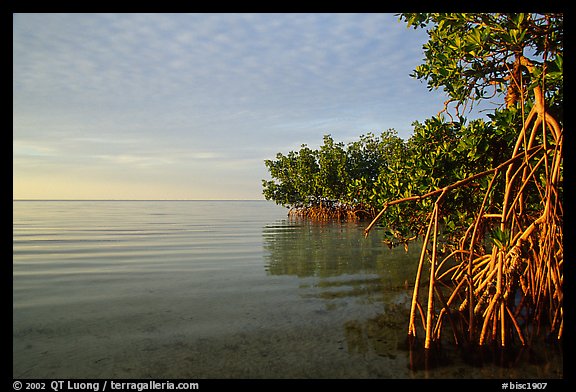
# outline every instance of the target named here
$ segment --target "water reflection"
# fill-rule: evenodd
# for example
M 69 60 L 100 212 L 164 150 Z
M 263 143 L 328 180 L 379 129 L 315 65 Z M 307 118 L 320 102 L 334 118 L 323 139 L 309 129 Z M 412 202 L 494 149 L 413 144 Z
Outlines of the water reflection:
M 383 279 L 383 283 L 393 286 L 402 285 L 406 279 L 410 279 L 415 271 L 418 251 L 415 247 L 406 252 L 400 248 L 389 249 L 383 245 L 381 238 L 377 235 L 371 235 L 365 238 L 363 232 L 365 225 L 357 223 L 323 222 L 313 222 L 289 219 L 264 227 L 263 232 L 265 255 L 267 271 L 272 275 L 293 275 L 301 277 L 313 276 L 323 278 L 335 277 L 345 275 L 378 275 Z
M 363 232 L 365 225 L 356 223 L 326 222 L 315 222 L 287 219 L 265 227 L 263 232 L 266 266 L 269 275 L 289 275 L 300 277 L 300 295 L 304 298 L 318 298 L 323 300 L 328 311 L 346 307 L 350 317 L 344 319 L 335 317 L 342 325 L 347 352 L 352 355 L 357 354 L 396 359 L 399 353 L 398 349 L 406 335 L 406 323 L 411 292 L 409 284 L 412 280 L 416 269 L 419 250 L 416 246 L 409 248 L 408 253 L 402 248 L 390 249 L 384 245 L 379 235 L 373 234 L 365 238 Z M 352 301 L 356 305 L 369 305 L 362 311 L 349 311 Z
M 264 257 L 268 274 L 273 275 L 295 276 L 299 278 L 299 295 L 305 299 L 319 299 L 325 303 L 325 311 L 331 315 L 334 325 L 342 330 L 341 350 L 345 350 L 351 357 L 360 356 L 372 366 L 375 374 L 395 373 L 411 377 L 473 378 L 530 377 L 536 374 L 541 377 L 562 377 L 562 354 L 548 352 L 538 364 L 533 349 L 529 355 L 522 349 L 519 355 L 497 355 L 488 351 L 465 351 L 450 344 L 437 352 L 423 350 L 420 344 L 409 344 L 407 337 L 407 323 L 413 282 L 420 250 L 419 244 L 413 244 L 406 253 L 402 247 L 388 249 L 377 232 L 365 238 L 363 232 L 365 224 L 331 222 L 323 223 L 286 219 L 263 228 Z
M 347 321 L 344 325 L 344 329 L 349 352 L 363 354 L 371 352 L 381 357 L 386 357 L 392 359 L 397 359 L 398 355 L 398 350 L 402 348 L 406 336 L 405 329 L 405 320 L 397 315 L 405 313 L 403 308 L 399 308 L 366 320 L 365 321 L 353 320 Z

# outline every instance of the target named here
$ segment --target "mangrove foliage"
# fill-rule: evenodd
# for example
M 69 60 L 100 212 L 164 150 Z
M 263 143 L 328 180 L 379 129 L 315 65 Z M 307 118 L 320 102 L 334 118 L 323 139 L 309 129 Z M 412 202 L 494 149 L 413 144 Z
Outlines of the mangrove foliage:
M 410 28 L 426 28 L 429 39 L 424 46 L 424 61 L 413 71 L 413 77 L 426 81 L 430 90 L 441 89 L 447 94 L 447 101 L 438 116 L 415 123 L 412 137 L 403 141 L 392 129 L 377 136 L 370 133 L 347 145 L 325 136 L 323 145 L 316 151 L 304 145 L 300 150 L 266 161 L 272 180 L 263 182 L 265 198 L 291 208 L 291 212 L 314 218 L 372 219 L 365 231 L 367 236 L 377 226 L 389 246 L 404 244 L 416 237 L 422 241 L 408 324 L 408 337 L 423 336 L 424 347 L 428 350 L 447 336 L 457 344 L 506 347 L 513 343 L 527 345 L 536 337 L 544 335 L 557 340 L 562 339 L 564 326 L 563 289 L 563 15 L 523 13 L 406 13 L 398 15 Z M 467 119 L 466 115 L 481 101 L 495 103 L 485 119 Z

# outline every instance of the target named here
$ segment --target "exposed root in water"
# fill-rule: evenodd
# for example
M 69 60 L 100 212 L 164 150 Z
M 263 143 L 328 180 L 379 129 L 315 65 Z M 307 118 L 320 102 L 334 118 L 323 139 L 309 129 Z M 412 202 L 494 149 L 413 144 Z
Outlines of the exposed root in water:
M 465 344 L 471 347 L 494 345 L 507 348 L 515 344 L 528 345 L 538 336 L 549 335 L 560 341 L 563 335 L 563 216 L 562 193 L 563 130 L 546 110 L 542 89 L 534 88 L 535 102 L 530 113 L 526 116 L 510 158 L 496 167 L 421 196 L 414 196 L 388 202 L 365 230 L 366 236 L 389 206 L 409 201 L 418 201 L 428 198 L 435 198 L 423 244 L 414 286 L 407 336 L 414 339 L 420 334 L 424 335 L 423 349 L 431 350 L 440 342 L 442 331 L 450 331 L 451 339 L 458 345 Z M 472 181 L 482 177 L 490 178 L 487 188 L 473 190 L 484 192 L 484 201 L 474 215 L 472 224 L 462 233 L 457 245 L 448 252 L 440 250 L 439 241 L 440 236 L 439 225 L 445 196 L 451 191 L 468 186 Z M 494 200 L 494 190 L 498 187 L 504 190 L 502 200 Z M 518 60 L 531 72 L 532 65 L 523 57 Z M 424 274 L 429 276 L 428 287 L 421 287 Z
M 374 209 L 361 206 L 353 206 L 345 204 L 335 203 L 326 203 L 322 205 L 317 205 L 294 207 L 289 210 L 288 215 L 292 217 L 297 217 L 308 218 L 317 221 L 339 220 L 344 221 L 361 221 L 371 219 L 373 219 L 375 215 Z

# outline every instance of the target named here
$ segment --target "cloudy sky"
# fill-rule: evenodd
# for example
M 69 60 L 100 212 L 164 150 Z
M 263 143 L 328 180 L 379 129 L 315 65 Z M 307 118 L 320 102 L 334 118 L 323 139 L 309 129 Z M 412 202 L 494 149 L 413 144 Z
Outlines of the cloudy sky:
M 422 121 L 441 111 L 445 97 L 441 92 L 429 92 L 425 84 L 408 76 L 423 58 L 422 45 L 428 39 L 424 30 L 411 30 L 393 14 L 13 14 L 13 198 L 21 199 L 263 199 L 261 180 L 269 178 L 263 161 L 306 144 L 317 148 L 324 134 L 331 134 L 337 141 L 350 142 L 362 134 L 395 128 L 401 137 L 410 137 L 414 120 Z

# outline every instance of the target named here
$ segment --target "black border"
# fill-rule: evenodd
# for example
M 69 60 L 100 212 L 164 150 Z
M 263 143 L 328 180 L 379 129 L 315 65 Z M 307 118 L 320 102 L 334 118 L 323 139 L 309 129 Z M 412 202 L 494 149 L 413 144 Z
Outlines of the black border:
M 482 388 L 486 391 L 501 391 L 503 383 L 547 382 L 547 391 L 571 389 L 575 386 L 574 380 L 576 372 L 571 367 L 571 358 L 573 354 L 575 325 L 573 321 L 574 300 L 573 299 L 576 226 L 572 217 L 576 209 L 575 189 L 576 183 L 573 178 L 575 132 L 571 126 L 570 116 L 564 116 L 564 126 L 569 129 L 565 134 L 565 201 L 565 261 L 565 288 L 565 320 L 563 345 L 564 361 L 564 378 L 547 380 L 535 379 L 510 380 L 504 379 L 387 379 L 380 380 L 366 379 L 345 379 L 341 380 L 325 379 L 224 379 L 220 380 L 208 379 L 189 380 L 171 379 L 158 379 L 154 381 L 163 382 L 169 380 L 175 383 L 185 381 L 198 382 L 201 390 L 221 390 L 225 388 L 260 388 L 268 390 L 275 387 L 290 388 L 350 388 L 385 387 L 433 388 L 445 386 Z M 224 12 L 229 13 L 260 12 L 366 12 L 428 11 L 425 3 L 401 5 L 404 10 L 382 9 L 382 2 L 330 3 L 331 9 L 318 4 L 274 3 L 254 3 L 236 2 L 227 4 L 189 1 L 137 2 L 120 2 L 100 1 L 92 3 L 73 1 L 26 1 L 4 0 L 0 5 L 2 16 L 0 24 L 7 49 L 13 47 L 7 40 L 13 36 L 8 30 L 13 24 L 13 13 L 108 12 L 180 12 Z M 547 9 L 539 12 L 564 12 L 569 30 L 573 25 L 571 15 L 566 10 L 568 4 L 541 4 Z M 1 273 L 4 288 L 7 292 L 3 297 L 12 299 L 12 264 Z M 576 69 L 571 55 L 575 52 L 570 47 L 573 42 L 570 38 L 565 39 L 566 47 L 565 68 L 569 70 Z M 4 366 L 2 372 L 7 384 L 13 389 L 15 379 L 12 374 L 12 366 Z M 573 79 L 569 72 L 565 80 L 565 85 L 569 86 Z M 151 381 L 129 379 L 123 380 L 109 379 L 115 381 L 136 382 Z M 98 382 L 102 385 L 103 380 L 84 379 L 73 381 Z M 55 380 L 37 379 L 36 382 L 50 382 Z M 12 156 L 12 149 L 8 154 L 4 154 L 5 160 Z M 570 94 L 566 94 L 569 108 L 571 101 Z M 505 4 L 499 4 L 498 9 L 507 8 Z M 5 165 L 4 170 L 12 169 L 12 165 Z M 526 8 L 526 3 L 516 3 Z M 569 36 L 570 31 L 566 30 L 565 35 Z M 25 383 L 33 380 L 19 380 Z M 457 7 L 463 9 L 461 2 Z M 4 117 L 8 122 L 8 113 Z M 514 4 L 508 4 L 514 8 Z

